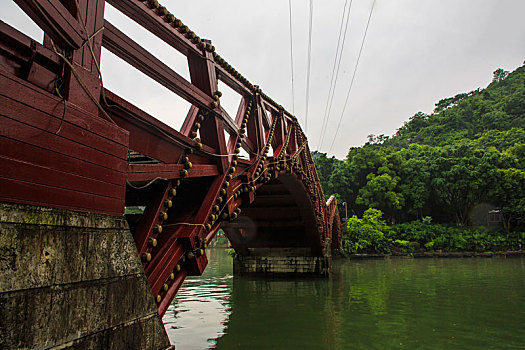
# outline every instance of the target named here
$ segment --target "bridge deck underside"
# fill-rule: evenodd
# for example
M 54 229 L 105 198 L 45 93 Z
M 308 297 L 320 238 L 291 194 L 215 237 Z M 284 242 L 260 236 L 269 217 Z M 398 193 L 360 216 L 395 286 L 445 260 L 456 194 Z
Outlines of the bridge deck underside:
M 250 255 L 250 248 L 273 248 L 306 247 L 311 248 L 313 254 L 321 252 L 318 248 L 319 243 L 315 241 L 312 224 L 314 212 L 312 208 L 302 196 L 292 189 L 288 188 L 279 178 L 257 189 L 256 198 L 252 203 L 242 207 L 242 212 L 238 219 L 234 222 L 223 225 L 226 234 L 232 245 L 239 254 Z

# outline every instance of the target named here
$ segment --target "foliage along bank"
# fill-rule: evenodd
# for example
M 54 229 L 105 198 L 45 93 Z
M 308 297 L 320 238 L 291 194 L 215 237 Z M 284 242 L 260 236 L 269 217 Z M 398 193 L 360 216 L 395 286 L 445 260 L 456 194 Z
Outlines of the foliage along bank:
M 416 113 L 392 137 L 369 135 L 369 141 L 363 146 L 350 148 L 345 161 L 317 154 L 314 159 L 325 195 L 335 194 L 340 204 L 347 202 L 349 215 L 353 217 L 348 220 L 347 250 L 353 252 L 387 252 L 398 248 L 404 250 L 458 250 L 485 251 L 507 249 L 519 249 L 525 241 L 522 233 L 525 229 L 525 65 L 510 73 L 499 69 L 494 72 L 493 81 L 488 87 L 440 100 L 432 114 Z M 491 211 L 499 219 L 491 223 L 487 214 Z M 384 219 L 378 219 L 379 213 L 368 208 L 378 209 Z M 346 209 L 341 206 L 339 211 L 344 214 Z M 385 220 L 380 226 L 378 221 Z

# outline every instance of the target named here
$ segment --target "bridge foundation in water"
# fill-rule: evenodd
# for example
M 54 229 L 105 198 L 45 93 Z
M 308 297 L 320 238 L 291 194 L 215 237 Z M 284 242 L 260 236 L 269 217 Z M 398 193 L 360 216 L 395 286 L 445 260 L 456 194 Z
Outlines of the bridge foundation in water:
M 238 256 L 234 259 L 234 274 L 242 276 L 288 277 L 303 276 L 328 276 L 331 269 L 331 256 L 312 256 L 310 248 L 282 248 L 278 249 L 272 248 L 258 248 L 256 249 L 250 249 L 250 255 Z

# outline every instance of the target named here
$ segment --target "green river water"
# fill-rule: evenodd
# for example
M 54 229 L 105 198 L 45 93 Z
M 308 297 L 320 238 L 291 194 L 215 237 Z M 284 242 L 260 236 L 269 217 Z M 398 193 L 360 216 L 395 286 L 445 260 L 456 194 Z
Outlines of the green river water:
M 260 279 L 232 277 L 232 260 L 223 248 L 208 249 L 209 264 L 202 277 L 187 277 L 163 320 L 169 336 L 177 350 L 198 349 L 525 349 L 525 257 L 506 258 L 424 259 L 395 258 L 380 260 L 334 260 L 332 277 L 324 279 Z

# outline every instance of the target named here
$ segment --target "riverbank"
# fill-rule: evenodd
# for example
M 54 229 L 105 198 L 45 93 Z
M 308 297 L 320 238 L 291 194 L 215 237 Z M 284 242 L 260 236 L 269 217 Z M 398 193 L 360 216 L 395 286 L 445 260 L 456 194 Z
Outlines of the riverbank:
M 488 252 L 425 252 L 408 254 L 404 253 L 384 254 L 351 254 L 347 256 L 352 260 L 365 259 L 381 259 L 394 257 L 415 258 L 459 258 L 478 257 L 482 257 L 489 258 L 495 256 L 501 256 L 505 257 L 510 256 L 525 256 L 525 250 L 519 251 L 510 251 Z

